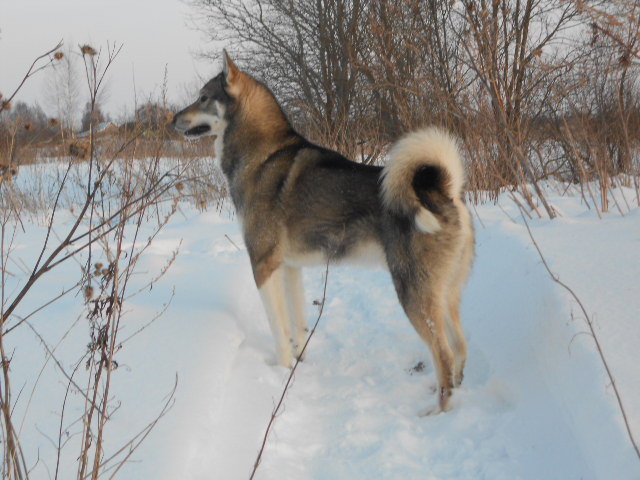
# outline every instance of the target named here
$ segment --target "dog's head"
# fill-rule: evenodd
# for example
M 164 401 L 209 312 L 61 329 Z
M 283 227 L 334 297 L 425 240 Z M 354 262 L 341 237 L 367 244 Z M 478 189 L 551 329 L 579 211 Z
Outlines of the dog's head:
M 204 85 L 200 91 L 198 99 L 192 104 L 174 115 L 173 126 L 187 138 L 196 139 L 204 136 L 215 135 L 220 139 L 228 123 L 229 114 L 234 102 L 234 98 L 244 75 L 235 65 L 225 50 L 223 50 L 223 70 L 216 76 Z

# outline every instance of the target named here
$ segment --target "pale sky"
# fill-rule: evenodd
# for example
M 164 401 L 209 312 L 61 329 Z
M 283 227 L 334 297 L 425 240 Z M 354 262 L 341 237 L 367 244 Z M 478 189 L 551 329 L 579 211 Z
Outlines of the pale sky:
M 185 99 L 185 84 L 199 85 L 198 75 L 205 79 L 218 72 L 219 65 L 195 59 L 194 52 L 206 47 L 202 35 L 187 26 L 190 9 L 179 0 L 0 0 L 0 92 L 7 96 L 15 89 L 34 58 L 55 46 L 60 39 L 64 39 L 66 45 L 77 49 L 77 45 L 88 43 L 96 49 L 101 47 L 106 50 L 106 41 L 124 43 L 123 49 L 108 75 L 108 101 L 105 110 L 117 117 L 125 108 L 132 110 L 134 95 L 134 72 L 138 100 L 160 90 L 163 81 L 164 67 L 168 65 L 168 91 L 170 100 L 180 101 Z M 15 99 L 32 103 L 36 100 L 46 111 L 46 70 L 31 79 Z M 86 86 L 83 82 L 81 91 L 83 105 L 88 95 Z

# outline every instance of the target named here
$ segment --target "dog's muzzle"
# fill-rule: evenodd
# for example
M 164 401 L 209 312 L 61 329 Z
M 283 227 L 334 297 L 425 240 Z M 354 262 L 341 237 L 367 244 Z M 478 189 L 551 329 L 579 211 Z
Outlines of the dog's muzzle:
M 209 125 L 203 124 L 191 128 L 183 132 L 184 135 L 188 137 L 195 137 L 203 135 L 211 131 L 211 129 Z
M 197 137 L 206 134 L 211 131 L 211 127 L 206 124 L 200 124 L 190 128 L 190 122 L 182 120 L 180 114 L 176 114 L 173 119 L 172 124 L 175 129 L 187 137 Z

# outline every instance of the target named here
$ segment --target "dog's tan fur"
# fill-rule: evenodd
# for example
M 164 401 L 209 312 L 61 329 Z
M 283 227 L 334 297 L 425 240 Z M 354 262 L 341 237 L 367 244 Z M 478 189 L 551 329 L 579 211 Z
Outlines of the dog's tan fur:
M 173 124 L 187 135 L 216 134 L 222 142 L 221 167 L 228 180 L 232 198 L 241 222 L 256 284 L 260 291 L 276 342 L 279 364 L 290 365 L 294 355 L 299 355 L 306 336 L 306 327 L 300 265 L 347 261 L 367 254 L 377 258 L 389 269 L 400 301 L 413 326 L 431 350 L 439 383 L 439 410 L 447 410 L 452 389 L 461 383 L 466 356 L 466 344 L 460 323 L 459 298 L 473 258 L 473 230 L 470 215 L 462 199 L 463 172 L 455 141 L 443 131 L 431 128 L 412 133 L 400 140 L 392 150 L 390 164 L 384 170 L 350 162 L 336 153 L 311 144 L 294 131 L 271 92 L 266 87 L 238 69 L 225 52 L 225 65 L 222 73 L 203 87 L 200 100 L 176 115 Z M 204 118 L 215 118 L 198 124 Z

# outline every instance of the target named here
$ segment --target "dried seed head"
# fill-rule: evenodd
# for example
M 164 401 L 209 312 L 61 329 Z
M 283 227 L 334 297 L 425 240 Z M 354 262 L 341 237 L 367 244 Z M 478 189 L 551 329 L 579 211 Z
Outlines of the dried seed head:
M 89 154 L 90 146 L 88 142 L 84 141 L 75 140 L 69 144 L 69 154 L 74 157 L 78 158 L 83 159 L 87 158 Z
M 93 56 L 97 54 L 96 50 L 94 48 L 87 44 L 84 45 L 80 47 L 81 51 L 82 54 L 85 55 Z
M 109 273 L 109 269 L 108 268 L 104 268 L 103 270 L 102 268 L 101 274 L 104 276 L 108 274 Z
M 103 268 L 103 264 L 100 262 L 96 262 L 94 266 L 95 270 L 101 270 Z
M 84 289 L 84 292 L 85 298 L 87 301 L 92 299 L 94 294 L 94 289 L 92 285 L 86 285 Z
M 64 53 L 60 51 L 58 51 L 54 54 L 54 58 L 57 60 L 59 60 L 63 58 L 64 57 Z
M 6 100 L 7 101 L 2 101 L 2 109 L 5 110 L 9 110 L 11 109 L 11 105 L 10 101 Z
M 183 182 L 177 182 L 175 186 L 178 191 L 180 192 L 184 189 L 184 185 Z

